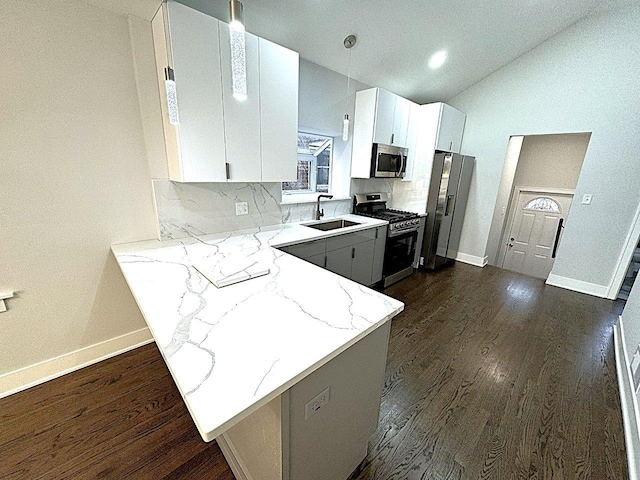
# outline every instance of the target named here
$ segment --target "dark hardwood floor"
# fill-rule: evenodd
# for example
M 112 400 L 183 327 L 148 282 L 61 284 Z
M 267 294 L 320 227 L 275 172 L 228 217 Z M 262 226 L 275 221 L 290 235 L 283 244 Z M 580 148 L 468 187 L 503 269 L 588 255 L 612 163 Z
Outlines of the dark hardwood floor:
M 627 479 L 627 469 L 613 349 L 612 328 L 620 308 L 620 304 L 543 285 L 543 281 L 490 267 L 484 269 L 459 264 L 434 274 L 420 273 L 388 289 L 387 293 L 406 302 L 406 311 L 393 322 L 379 427 L 370 444 L 369 454 L 352 480 L 403 479 Z M 202 442 L 156 348 L 152 344 L 0 400 L 0 478 L 31 479 L 39 478 L 234 479 L 216 443 Z

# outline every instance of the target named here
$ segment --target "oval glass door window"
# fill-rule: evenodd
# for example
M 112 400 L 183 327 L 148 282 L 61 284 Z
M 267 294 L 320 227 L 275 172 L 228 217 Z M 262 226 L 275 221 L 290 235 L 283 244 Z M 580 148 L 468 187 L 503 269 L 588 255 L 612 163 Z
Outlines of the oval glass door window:
M 541 211 L 557 213 L 562 213 L 559 205 L 556 201 L 551 198 L 547 197 L 538 197 L 528 202 L 524 208 L 526 210 Z

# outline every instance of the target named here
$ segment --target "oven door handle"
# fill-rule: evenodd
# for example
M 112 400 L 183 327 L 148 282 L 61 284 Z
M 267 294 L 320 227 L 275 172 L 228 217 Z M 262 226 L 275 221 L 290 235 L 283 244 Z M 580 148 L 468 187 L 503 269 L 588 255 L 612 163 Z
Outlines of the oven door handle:
M 388 235 L 386 236 L 389 238 L 394 238 L 401 235 L 406 234 L 417 234 L 419 230 L 419 228 L 414 228 L 416 229 L 410 229 L 398 231 L 389 231 Z

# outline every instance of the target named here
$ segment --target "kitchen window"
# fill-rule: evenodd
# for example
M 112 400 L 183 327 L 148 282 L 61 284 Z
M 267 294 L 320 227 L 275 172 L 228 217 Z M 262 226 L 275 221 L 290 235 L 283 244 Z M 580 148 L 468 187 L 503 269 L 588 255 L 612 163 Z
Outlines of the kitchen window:
M 297 140 L 297 150 L 298 154 L 297 158 L 298 176 L 296 182 L 283 182 L 282 187 L 283 195 L 290 195 L 316 193 L 329 193 L 331 173 L 333 138 L 321 135 L 299 132 Z

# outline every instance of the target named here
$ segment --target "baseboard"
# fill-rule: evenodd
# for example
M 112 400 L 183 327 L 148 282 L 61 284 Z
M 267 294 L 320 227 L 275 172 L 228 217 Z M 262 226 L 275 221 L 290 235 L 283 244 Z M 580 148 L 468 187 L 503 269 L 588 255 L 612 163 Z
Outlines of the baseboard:
M 488 262 L 488 256 L 481 257 L 460 252 L 459 252 L 455 258 L 456 261 L 458 261 L 480 267 L 486 266 Z
M 631 371 L 629 367 L 628 359 L 624 349 L 624 330 L 622 317 L 619 317 L 618 323 L 614 326 L 614 344 L 617 374 L 623 420 L 623 424 L 628 463 L 629 474 L 630 480 L 640 480 L 640 412 L 638 408 L 637 396 L 633 389 L 633 384 L 631 380 Z
M 216 438 L 216 441 L 236 479 L 239 480 L 253 480 L 251 476 L 250 476 L 232 444 L 224 433 Z
M 546 282 L 546 284 L 587 294 L 598 297 L 605 298 L 607 297 L 609 286 L 595 284 L 583 281 L 561 276 L 550 274 Z
M 148 328 L 144 328 L 139 330 L 92 345 L 77 350 L 15 371 L 0 375 L 0 399 L 80 369 L 154 341 Z

